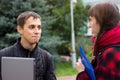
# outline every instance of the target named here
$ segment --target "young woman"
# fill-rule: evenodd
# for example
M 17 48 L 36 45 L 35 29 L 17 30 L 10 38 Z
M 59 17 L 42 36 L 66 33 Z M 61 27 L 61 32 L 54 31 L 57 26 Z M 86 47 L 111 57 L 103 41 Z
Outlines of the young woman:
M 119 22 L 120 18 L 119 11 L 118 7 L 114 4 L 107 2 L 103 2 L 105 3 L 98 3 L 90 8 L 89 12 L 88 12 L 90 20 L 89 26 L 92 30 L 92 33 L 94 38 L 93 42 L 94 41 L 93 53 L 94 57 L 91 63 L 93 66 L 96 78 L 96 80 L 120 80 L 120 27 Z M 81 60 L 79 60 L 76 65 L 76 69 L 78 72 L 78 76 L 77 74 L 76 80 L 90 80 L 89 76 L 88 75 L 85 71 L 84 65 L 82 64 Z

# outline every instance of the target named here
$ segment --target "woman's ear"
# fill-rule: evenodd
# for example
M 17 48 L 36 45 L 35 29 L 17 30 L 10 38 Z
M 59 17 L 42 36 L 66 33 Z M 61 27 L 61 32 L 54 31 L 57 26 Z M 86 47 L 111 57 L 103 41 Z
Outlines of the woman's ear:
M 22 27 L 18 25 L 17 28 L 18 33 L 19 33 L 21 36 L 23 29 Z

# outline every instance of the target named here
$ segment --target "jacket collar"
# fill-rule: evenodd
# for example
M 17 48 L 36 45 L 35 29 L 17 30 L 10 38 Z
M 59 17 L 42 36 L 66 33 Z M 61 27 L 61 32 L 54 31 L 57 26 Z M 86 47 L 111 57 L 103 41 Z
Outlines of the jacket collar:
M 25 53 L 26 56 L 31 55 L 35 52 L 38 46 L 38 43 L 36 46 L 32 51 L 28 51 L 30 50 L 24 48 L 21 44 L 20 42 L 21 38 L 18 38 L 16 45 L 17 45 L 20 50 L 24 53 Z

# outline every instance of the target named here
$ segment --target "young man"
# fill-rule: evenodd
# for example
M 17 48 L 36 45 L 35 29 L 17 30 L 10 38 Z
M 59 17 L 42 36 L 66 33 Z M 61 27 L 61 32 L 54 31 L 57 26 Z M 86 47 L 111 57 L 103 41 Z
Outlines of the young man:
M 5 48 L 1 50 L 0 51 L 0 59 L 3 56 L 20 57 L 24 57 L 35 58 L 36 68 L 35 66 L 36 70 L 36 80 L 56 80 L 56 78 L 54 72 L 53 60 L 51 55 L 46 51 L 38 47 L 38 45 L 37 45 L 41 36 L 42 29 L 41 18 L 37 13 L 30 11 L 26 11 L 28 12 L 24 12 L 19 15 L 17 19 L 17 30 L 21 37 L 19 38 L 15 44 L 9 47 Z M 1 78 L 0 80 L 2 80 L 1 74 L 1 70 L 0 73 L 0 78 Z M 1 66 L 1 59 L 0 61 L 0 68 Z

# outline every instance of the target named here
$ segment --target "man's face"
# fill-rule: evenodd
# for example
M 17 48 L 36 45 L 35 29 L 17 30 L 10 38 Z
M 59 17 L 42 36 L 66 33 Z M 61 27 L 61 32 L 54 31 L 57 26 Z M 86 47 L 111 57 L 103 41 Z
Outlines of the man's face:
M 38 43 L 41 36 L 41 31 L 42 33 L 41 27 L 42 29 L 41 24 L 41 20 L 38 18 L 29 17 L 26 21 L 23 27 L 24 28 L 19 27 L 18 32 L 20 33 L 22 42 L 25 43 L 30 44 L 34 44 Z

